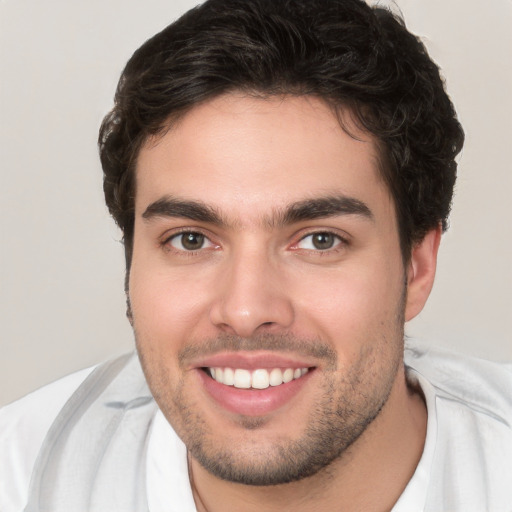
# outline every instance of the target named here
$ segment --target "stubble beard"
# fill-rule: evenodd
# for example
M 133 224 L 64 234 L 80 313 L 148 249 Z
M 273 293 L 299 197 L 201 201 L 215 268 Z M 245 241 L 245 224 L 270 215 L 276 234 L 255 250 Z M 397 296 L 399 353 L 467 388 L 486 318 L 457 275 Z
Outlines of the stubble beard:
M 220 442 L 208 424 L 199 406 L 187 396 L 185 383 L 182 378 L 173 388 L 170 383 L 168 371 L 155 360 L 147 360 L 145 351 L 140 350 L 140 341 L 136 333 L 137 346 L 143 369 L 155 399 L 167 419 L 187 447 L 191 456 L 213 475 L 221 479 L 246 485 L 263 486 L 286 484 L 314 475 L 339 460 L 376 419 L 389 398 L 397 373 L 403 362 L 403 309 L 397 317 L 397 329 L 388 338 L 384 335 L 375 343 L 366 344 L 356 363 L 349 368 L 339 368 L 336 354 L 331 347 L 318 340 L 300 340 L 286 336 L 265 335 L 249 341 L 232 336 L 218 338 L 196 346 L 196 352 L 214 352 L 221 349 L 291 351 L 323 358 L 325 364 L 322 369 L 323 379 L 317 403 L 309 413 L 305 430 L 298 439 L 279 438 L 263 449 L 250 443 L 252 432 L 265 427 L 266 419 L 240 416 L 238 423 L 248 433 L 246 446 L 235 445 L 226 441 Z M 190 347 L 180 353 L 179 358 L 181 362 L 189 357 Z
M 384 394 L 378 397 L 359 396 L 357 407 L 335 390 L 334 382 L 329 382 L 323 388 L 322 398 L 310 413 L 304 433 L 296 440 L 283 439 L 275 441 L 270 448 L 262 451 L 256 447 L 238 452 L 236 447 L 220 449 L 207 440 L 204 429 L 193 429 L 189 434 L 187 444 L 190 454 L 209 472 L 219 478 L 232 482 L 254 486 L 267 486 L 284 484 L 304 479 L 330 467 L 333 462 L 340 459 L 349 448 L 377 417 L 388 399 L 392 384 L 386 385 Z M 265 423 L 257 418 L 241 418 L 239 424 L 247 430 L 247 435 L 251 437 L 251 431 L 264 427 Z M 194 422 L 193 415 L 188 421 Z

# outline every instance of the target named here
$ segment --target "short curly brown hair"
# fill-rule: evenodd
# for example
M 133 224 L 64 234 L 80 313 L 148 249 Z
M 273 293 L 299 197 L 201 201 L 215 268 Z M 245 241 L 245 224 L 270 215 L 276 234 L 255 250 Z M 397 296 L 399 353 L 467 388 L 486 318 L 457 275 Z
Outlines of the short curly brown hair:
M 379 144 L 382 175 L 393 197 L 396 208 L 403 259 L 408 262 L 412 246 L 423 238 L 429 230 L 441 225 L 446 229 L 452 198 L 457 166 L 455 158 L 463 146 L 464 135 L 438 69 L 417 37 L 407 31 L 402 20 L 387 9 L 372 7 L 359 0 L 210 0 L 190 11 L 149 40 L 135 52 L 122 73 L 115 97 L 115 106 L 103 121 L 99 136 L 100 155 L 104 173 L 104 189 L 107 207 L 123 232 L 128 272 L 130 267 L 133 241 L 135 188 L 134 169 L 139 150 L 148 137 L 162 132 L 174 120 L 201 102 L 234 90 L 266 96 L 287 94 L 319 96 L 335 108 L 349 108 L 362 127 L 375 136 Z

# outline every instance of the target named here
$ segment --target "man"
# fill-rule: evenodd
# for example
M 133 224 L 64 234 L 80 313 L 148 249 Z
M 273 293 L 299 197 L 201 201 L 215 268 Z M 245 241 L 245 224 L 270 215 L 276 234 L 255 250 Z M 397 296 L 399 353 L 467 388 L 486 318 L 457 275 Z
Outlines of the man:
M 100 129 L 100 149 L 107 206 L 125 235 L 127 313 L 134 330 L 138 356 L 125 356 L 58 382 L 5 409 L 2 414 L 5 481 L 0 502 L 7 510 L 50 511 L 386 510 L 509 510 L 512 502 L 509 486 L 512 456 L 510 370 L 498 365 L 410 347 L 404 359 L 404 322 L 419 314 L 432 288 L 441 233 L 446 227 L 463 133 L 435 66 L 422 46 L 391 13 L 356 0 L 209 0 L 145 43 L 129 61 L 120 80 L 115 105 Z

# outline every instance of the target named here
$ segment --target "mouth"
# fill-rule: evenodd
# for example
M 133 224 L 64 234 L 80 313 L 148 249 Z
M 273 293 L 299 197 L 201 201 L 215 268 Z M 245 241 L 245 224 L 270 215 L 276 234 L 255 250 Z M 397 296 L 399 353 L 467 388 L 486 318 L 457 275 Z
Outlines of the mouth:
M 205 367 L 201 369 L 218 383 L 227 386 L 232 386 L 238 389 L 250 389 L 263 390 L 272 387 L 277 387 L 295 380 L 299 379 L 308 373 L 313 368 L 303 367 L 273 368 L 271 369 L 261 368 L 250 370 L 242 368 L 220 367 Z
M 225 353 L 211 356 L 195 364 L 195 374 L 199 379 L 200 386 L 208 398 L 214 405 L 215 410 L 221 410 L 238 415 L 251 416 L 264 416 L 277 412 L 284 407 L 288 408 L 291 404 L 295 403 L 295 397 L 302 394 L 317 372 L 318 368 L 310 364 L 314 361 L 301 360 L 281 355 L 266 353 L 255 354 Z

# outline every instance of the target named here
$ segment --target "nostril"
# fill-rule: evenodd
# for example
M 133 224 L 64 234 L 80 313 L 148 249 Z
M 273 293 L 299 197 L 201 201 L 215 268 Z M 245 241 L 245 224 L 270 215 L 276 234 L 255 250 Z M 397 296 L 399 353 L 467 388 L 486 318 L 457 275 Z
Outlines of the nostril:
M 258 329 L 262 332 L 268 332 L 280 328 L 287 328 L 292 324 L 294 316 L 291 303 L 286 296 L 277 296 L 262 289 L 255 291 L 251 288 L 250 293 L 238 293 L 236 289 L 220 293 L 213 300 L 209 314 L 210 321 L 218 328 L 226 332 L 246 338 L 252 337 Z

